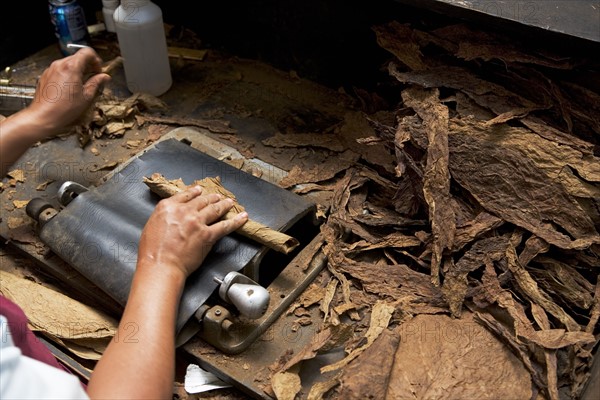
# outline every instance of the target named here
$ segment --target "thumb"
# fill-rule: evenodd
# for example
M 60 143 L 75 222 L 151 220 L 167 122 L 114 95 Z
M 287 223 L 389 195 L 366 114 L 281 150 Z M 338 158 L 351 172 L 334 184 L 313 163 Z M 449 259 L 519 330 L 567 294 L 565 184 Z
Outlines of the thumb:
M 110 81 L 111 79 L 110 75 L 103 73 L 99 73 L 89 78 L 86 82 L 83 87 L 83 94 L 86 100 L 91 100 L 98 94 L 103 90 L 104 85 Z

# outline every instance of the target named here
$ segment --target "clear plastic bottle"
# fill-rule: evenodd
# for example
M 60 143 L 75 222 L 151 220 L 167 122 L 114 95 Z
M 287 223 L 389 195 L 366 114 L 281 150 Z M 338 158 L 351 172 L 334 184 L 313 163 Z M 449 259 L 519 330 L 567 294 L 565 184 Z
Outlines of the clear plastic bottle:
M 159 96 L 167 91 L 172 86 L 172 81 L 165 33 L 161 9 L 150 0 L 121 0 L 121 4 L 115 11 L 113 16 L 114 20 L 128 88 L 132 92 L 144 92 L 155 96 Z
M 102 10 L 104 23 L 105 25 L 106 31 L 111 32 L 116 32 L 116 29 L 113 17 L 115 10 L 119 6 L 120 0 L 102 0 L 103 6 Z

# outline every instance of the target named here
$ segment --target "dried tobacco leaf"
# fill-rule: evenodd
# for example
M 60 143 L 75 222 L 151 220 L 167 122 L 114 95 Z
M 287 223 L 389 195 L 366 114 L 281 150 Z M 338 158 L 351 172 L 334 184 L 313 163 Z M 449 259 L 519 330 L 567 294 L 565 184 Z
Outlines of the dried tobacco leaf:
M 544 351 L 547 373 L 548 394 L 551 400 L 559 400 L 557 370 L 557 361 L 556 352 L 546 348 Z M 543 309 L 535 303 L 531 303 L 531 308 L 532 314 L 535 320 L 542 330 L 550 330 L 551 326 L 547 315 Z
M 307 400 L 322 400 L 324 395 L 332 389 L 339 384 L 339 378 L 342 372 L 337 372 L 339 373 L 334 374 L 333 377 L 327 380 L 318 382 L 311 387 L 309 392 L 307 396 Z
M 339 173 L 349 168 L 359 159 L 359 155 L 349 150 L 348 150 L 335 157 L 327 158 L 324 163 L 315 166 L 307 170 L 305 170 L 299 166 L 295 166 L 289 171 L 288 175 L 279 182 L 279 185 L 284 188 L 290 188 L 295 185 L 305 183 L 312 183 L 325 181 L 334 177 Z
M 452 314 L 456 317 L 460 317 L 463 303 L 467 290 L 467 275 L 485 265 L 491 265 L 492 262 L 497 261 L 504 257 L 509 243 L 509 236 L 504 236 L 494 237 L 483 239 L 476 241 L 454 265 L 446 272 L 442 290 L 444 296 L 447 300 Z
M 453 66 L 446 66 L 429 69 L 424 71 L 400 72 L 394 64 L 390 63 L 388 67 L 390 74 L 402 83 L 412 83 L 427 88 L 451 88 L 461 91 L 468 96 L 479 105 L 492 111 L 498 115 L 518 109 L 539 107 L 544 108 L 550 106 L 546 104 L 538 105 L 498 84 L 483 79 L 478 77 L 465 68 Z
M 344 252 L 348 255 L 359 252 L 383 248 L 402 248 L 420 246 L 422 243 L 417 237 L 405 235 L 400 233 L 392 233 L 379 239 L 369 242 L 365 240 L 361 240 L 353 243 L 344 249 Z
M 419 315 L 400 326 L 401 342 L 394 356 L 394 362 L 385 399 L 432 399 L 442 398 L 465 399 L 529 399 L 532 395 L 530 375 L 522 364 L 506 347 L 487 330 L 474 321 L 471 313 L 466 314 L 460 319 L 453 319 L 444 315 Z
M 414 88 L 402 91 L 402 97 L 406 105 L 414 109 L 423 121 L 423 126 L 428 135 L 427 161 L 424 173 L 423 188 L 424 197 L 429 207 L 429 216 L 433 238 L 432 245 L 431 276 L 435 285 L 440 285 L 439 271 L 444 249 L 452 248 L 455 232 L 455 215 L 452 205 L 450 191 L 450 176 L 448 166 L 449 162 L 448 135 L 448 109 L 439 103 L 439 90 L 430 91 Z
M 548 312 L 558 319 L 569 331 L 576 332 L 581 330 L 581 326 L 567 313 L 550 298 L 544 291 L 540 289 L 536 281 L 531 276 L 527 270 L 519 263 L 515 248 L 521 239 L 519 234 L 514 234 L 511 240 L 513 243 L 507 247 L 506 254 L 509 269 L 513 275 L 517 283 L 518 287 L 531 301 L 536 303 L 542 307 Z
M 530 266 L 528 270 L 542 288 L 555 297 L 562 300 L 566 305 L 587 310 L 593 305 L 593 297 L 594 285 L 585 278 L 574 268 L 567 264 L 548 257 L 539 257 L 535 259 L 535 264 Z
M 339 390 L 338 397 L 342 399 L 352 399 L 361 400 L 371 398 L 384 400 L 389 382 L 395 354 L 400 342 L 399 329 L 394 330 L 385 330 L 374 342 L 372 346 L 367 349 L 347 366 L 344 370 L 340 378 L 340 382 L 341 386 Z
M 266 146 L 280 148 L 311 147 L 318 147 L 327 149 L 336 152 L 342 152 L 346 149 L 338 137 L 332 134 L 314 133 L 305 133 L 283 134 L 277 132 L 275 135 L 261 142 Z
M 274 374 L 271 378 L 271 385 L 272 389 L 276 396 L 277 400 L 294 400 L 296 396 L 300 391 L 302 387 L 300 378 L 297 371 L 282 371 Z
M 455 234 L 452 251 L 456 252 L 482 235 L 494 229 L 498 228 L 504 224 L 503 220 L 486 212 L 480 212 L 475 218 L 457 227 Z
M 373 307 L 371 314 L 371 318 L 369 328 L 365 335 L 366 343 L 363 345 L 353 350 L 344 358 L 336 363 L 325 366 L 320 369 L 322 374 L 323 373 L 334 371 L 344 367 L 371 346 L 374 342 L 388 326 L 395 308 L 394 306 L 382 301 L 378 301 Z
M 385 49 L 397 57 L 401 62 L 412 70 L 422 70 L 428 68 L 427 64 L 413 35 L 413 29 L 407 24 L 401 24 L 395 21 L 389 23 L 377 26 L 372 28 L 376 35 L 378 45 Z
M 466 121 L 451 120 L 449 142 L 451 155 L 450 160 L 450 168 L 452 176 L 459 184 L 470 192 L 485 209 L 507 221 L 524 228 L 551 244 L 564 249 L 583 249 L 594 243 L 600 243 L 600 238 L 590 218 L 560 184 L 551 179 L 529 158 L 524 156 L 521 149 L 509 145 L 499 146 L 506 131 L 497 125 L 483 130 L 475 120 Z M 564 229 L 570 236 L 563 234 Z
M 530 374 L 530 377 L 534 384 L 539 388 L 546 388 L 546 383 L 542 371 L 541 365 L 534 359 L 530 356 L 528 348 L 517 340 L 513 332 L 505 327 L 501 322 L 497 320 L 490 314 L 482 312 L 474 312 L 474 320 L 476 321 L 485 327 L 508 346 L 516 354 Z

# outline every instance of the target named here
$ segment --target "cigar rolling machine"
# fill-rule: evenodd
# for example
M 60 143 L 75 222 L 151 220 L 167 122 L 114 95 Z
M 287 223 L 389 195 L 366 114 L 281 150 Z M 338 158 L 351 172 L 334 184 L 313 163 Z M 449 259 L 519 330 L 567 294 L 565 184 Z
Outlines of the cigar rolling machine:
M 285 232 L 299 240 L 301 245 L 289 254 L 278 253 L 234 232 L 216 243 L 200 268 L 188 278 L 181 300 L 176 328 L 178 346 L 196 336 L 225 353 L 234 354 L 242 352 L 262 334 L 288 307 L 316 276 L 325 265 L 325 256 L 321 254 L 315 204 L 311 201 L 199 151 L 184 141 L 172 137 L 155 143 L 110 174 L 97 187 L 86 187 L 74 181 L 63 182 L 57 194 L 58 210 L 43 199 L 34 199 L 28 204 L 27 214 L 36 221 L 40 238 L 51 250 L 123 307 L 126 302 L 137 259 L 137 248 L 143 227 L 160 198 L 143 183 L 143 178 L 157 172 L 169 179 L 181 179 L 187 184 L 206 177 L 220 177 L 223 186 L 233 193 L 252 219 L 273 229 Z

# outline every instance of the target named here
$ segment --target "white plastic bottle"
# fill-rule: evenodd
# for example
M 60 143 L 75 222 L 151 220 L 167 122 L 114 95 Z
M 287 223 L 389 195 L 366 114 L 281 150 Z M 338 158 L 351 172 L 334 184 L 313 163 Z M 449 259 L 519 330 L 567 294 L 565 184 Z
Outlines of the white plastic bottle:
M 172 85 L 172 80 L 165 34 L 161 9 L 150 0 L 121 0 L 121 4 L 114 12 L 114 20 L 128 88 L 132 93 L 141 92 L 147 93 L 155 96 L 159 96 L 167 91 Z
M 103 6 L 102 10 L 105 27 L 107 32 L 116 32 L 116 29 L 113 17 L 114 13 L 120 2 L 119 0 L 102 0 Z

